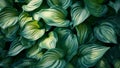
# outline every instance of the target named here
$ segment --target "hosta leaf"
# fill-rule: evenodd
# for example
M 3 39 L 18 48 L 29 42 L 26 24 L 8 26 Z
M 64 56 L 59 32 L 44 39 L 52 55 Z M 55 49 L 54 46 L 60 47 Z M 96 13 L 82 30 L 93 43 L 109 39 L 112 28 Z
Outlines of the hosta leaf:
M 31 42 L 24 38 L 20 37 L 17 38 L 11 43 L 8 53 L 9 56 L 14 56 L 18 54 L 23 50 L 32 46 L 33 42 Z
M 65 55 L 63 51 L 60 49 L 51 49 L 47 51 L 43 56 L 41 60 L 37 63 L 36 68 L 64 68 L 66 64 L 65 60 L 63 60 L 64 55 Z
M 8 4 L 6 0 L 1 0 L 0 5 L 0 10 L 7 6 L 8 6 Z
M 37 44 L 31 47 L 31 48 L 27 50 L 27 55 L 26 53 L 27 57 L 31 58 L 35 58 L 35 60 L 37 55 L 41 50 L 41 49 Z M 42 53 L 41 54 L 42 56 Z M 40 58 L 40 57 L 39 56 L 39 58 Z
M 23 27 L 27 22 L 32 21 L 32 17 L 30 17 L 28 13 L 24 12 L 20 14 L 22 15 L 19 16 L 19 24 L 22 29 Z
M 93 1 L 89 0 L 84 0 L 85 4 L 87 7 L 91 15 L 98 17 L 100 17 L 104 15 L 107 11 L 108 10 L 107 6 L 102 4 L 104 1 L 104 0 L 99 1 L 97 0 L 91 0 Z M 99 4 L 99 2 L 100 2 L 100 3 Z
M 44 37 L 46 38 L 40 39 L 39 44 L 39 46 L 40 48 L 51 49 L 56 47 L 56 45 L 58 38 L 56 33 L 55 32 L 51 32 L 47 35 L 49 36 Z
M 16 38 L 18 29 L 19 28 L 18 25 L 13 25 L 15 26 L 12 26 L 2 30 L 3 34 L 4 32 L 5 38 L 7 41 L 12 41 Z
M 82 6 L 82 3 L 80 2 L 76 2 L 78 3 L 73 4 L 71 10 L 71 15 L 73 23 L 74 26 L 78 25 L 84 21 L 88 18 L 90 14 L 87 8 Z
M 98 44 L 83 44 L 85 45 L 81 45 L 79 49 L 79 54 L 80 56 L 78 60 L 78 65 L 79 63 L 80 68 L 92 67 L 93 66 L 97 63 L 97 61 L 101 60 L 100 59 L 104 54 L 110 47 L 103 46 Z
M 63 9 L 58 7 L 54 7 L 54 8 L 45 9 L 41 9 L 40 11 L 35 13 L 34 15 L 34 19 L 37 20 L 41 19 L 40 18 L 44 19 L 45 23 L 51 26 L 64 27 L 65 27 L 69 26 L 69 22 L 70 21 L 66 20 L 65 19 L 67 15 L 67 12 Z
M 96 65 L 96 68 L 111 68 L 109 62 L 108 63 L 107 58 L 103 58 L 99 61 L 98 62 Z
M 4 29 L 8 27 L 12 26 L 16 24 L 18 20 L 18 14 L 16 10 L 17 9 L 11 8 L 4 8 L 0 13 L 0 26 L 3 30 Z
M 32 59 L 20 59 L 19 61 L 15 62 L 12 66 L 12 68 L 23 68 L 27 67 L 28 68 L 32 68 L 34 65 L 36 61 Z
M 76 35 L 74 33 L 73 34 L 71 30 L 63 28 L 56 28 L 55 31 L 57 32 L 58 36 L 58 45 L 57 43 L 58 47 L 60 47 L 62 50 L 63 48 L 66 53 L 66 57 L 65 57 L 67 61 L 70 61 L 72 58 L 77 52 L 78 47 L 78 43 Z
M 72 0 L 47 0 L 49 6 L 53 7 L 54 6 L 59 6 L 65 8 L 63 9 L 67 9 L 72 3 Z
M 22 6 L 23 10 L 28 11 L 32 11 L 36 9 L 42 4 L 43 0 L 29 0 L 30 2 L 26 5 L 24 5 Z
M 82 44 L 88 41 L 89 40 L 87 40 L 90 32 L 89 28 L 90 29 L 86 24 L 82 23 L 83 24 L 80 24 L 76 27 L 78 39 L 80 44 Z
M 41 22 L 35 21 L 31 21 L 29 22 L 25 25 L 25 27 L 21 33 L 22 36 L 27 39 L 34 41 L 38 39 L 44 35 L 45 31 L 46 30 L 42 28 L 41 30 L 41 25 L 38 24 Z
M 94 34 L 98 40 L 99 40 L 106 43 L 115 43 L 116 44 L 117 43 L 117 39 L 116 34 L 112 26 L 109 22 L 104 22 L 94 28 Z M 108 23 L 109 23 L 109 24 L 108 25 Z
M 120 0 L 115 0 L 115 2 L 110 1 L 109 3 L 109 7 L 110 6 L 115 9 L 116 12 L 118 12 L 120 8 Z
M 120 66 L 120 59 L 115 59 L 117 60 L 114 60 L 113 64 L 114 68 L 119 68 Z

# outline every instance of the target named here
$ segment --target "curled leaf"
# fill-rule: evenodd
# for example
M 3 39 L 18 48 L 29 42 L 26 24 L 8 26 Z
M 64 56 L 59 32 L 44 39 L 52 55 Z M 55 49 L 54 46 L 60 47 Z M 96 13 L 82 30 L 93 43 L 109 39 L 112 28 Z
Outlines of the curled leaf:
M 45 53 L 41 59 L 37 64 L 36 67 L 41 68 L 64 68 L 66 64 L 65 60 L 63 60 L 64 55 L 65 55 L 63 51 L 60 49 L 51 49 L 49 50 Z
M 52 8 L 46 9 L 41 9 L 40 11 L 35 13 L 34 15 L 34 19 L 37 20 L 41 19 L 40 18 L 44 19 L 45 23 L 51 26 L 64 27 L 70 26 L 69 25 L 69 20 L 66 20 L 67 13 L 64 9 L 56 7 Z
M 58 36 L 58 40 L 57 47 L 58 47 L 62 49 L 66 52 L 66 56 L 65 59 L 69 62 L 72 58 L 77 52 L 78 46 L 78 42 L 77 37 L 71 30 L 63 28 L 56 28 L 55 31 L 57 32 Z
M 107 43 L 115 43 L 116 44 L 117 43 L 117 39 L 116 34 L 113 28 L 115 28 L 111 26 L 113 25 L 108 22 L 104 22 L 94 28 L 94 33 L 96 38 L 101 41 Z
M 48 34 L 49 35 L 44 38 L 40 40 L 39 45 L 40 48 L 51 49 L 56 47 L 56 45 L 58 38 L 56 33 L 55 32 L 51 32 Z
M 8 27 L 10 27 L 16 24 L 18 20 L 18 15 L 17 10 L 13 8 L 7 8 L 9 7 L 2 9 L 0 13 L 0 26 L 3 30 L 4 29 Z
M 88 18 L 90 14 L 87 8 L 82 6 L 82 3 L 80 2 L 76 2 L 78 3 L 73 4 L 71 10 L 71 15 L 73 23 L 74 26 L 78 25 L 83 22 Z
M 32 46 L 33 42 L 31 42 L 21 37 L 16 38 L 11 44 L 8 52 L 9 57 L 10 56 L 14 56 L 18 54 L 23 50 Z
M 79 56 L 80 56 L 78 60 L 78 63 L 81 68 L 91 67 L 95 65 L 101 58 L 104 54 L 110 47 L 103 46 L 98 44 L 83 44 L 85 45 L 81 45 L 79 49 Z
M 86 24 L 82 23 L 83 24 L 80 24 L 76 27 L 78 39 L 79 40 L 79 44 L 82 44 L 88 41 L 89 40 L 87 40 L 90 32 L 89 28 L 90 29 Z
M 23 10 L 28 11 L 32 11 L 36 9 L 42 4 L 43 0 L 29 0 L 30 2 L 26 5 L 24 5 L 22 6 Z
M 23 28 L 27 22 L 32 21 L 32 17 L 30 17 L 28 13 L 24 12 L 20 14 L 22 15 L 19 16 L 19 24 L 21 28 Z
M 42 28 L 41 30 L 41 24 L 40 26 L 38 21 L 31 21 L 27 23 L 24 28 L 22 32 L 21 31 L 21 35 L 25 38 L 30 40 L 33 41 L 37 40 L 44 35 L 45 31 L 46 30 Z

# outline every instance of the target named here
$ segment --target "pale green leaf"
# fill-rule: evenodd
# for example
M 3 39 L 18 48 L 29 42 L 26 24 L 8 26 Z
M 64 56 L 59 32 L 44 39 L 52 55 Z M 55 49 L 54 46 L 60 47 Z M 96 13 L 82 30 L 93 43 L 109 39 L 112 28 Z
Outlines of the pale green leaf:
M 41 28 L 41 25 L 38 24 L 41 22 L 35 21 L 32 21 L 28 22 L 25 26 L 25 27 L 21 33 L 21 35 L 25 38 L 30 40 L 33 41 L 37 40 L 43 36 L 45 32 L 45 29 Z
M 97 39 L 103 42 L 108 43 L 115 43 L 116 44 L 117 43 L 117 39 L 116 34 L 114 30 L 114 29 L 110 23 L 106 21 L 107 22 L 104 22 L 94 28 L 94 34 Z M 108 25 L 108 23 L 109 23 L 109 24 Z
M 23 10 L 28 11 L 32 11 L 38 8 L 39 6 L 40 8 L 41 3 L 42 5 L 43 0 L 29 0 L 30 2 L 26 5 L 24 5 L 22 6 Z
M 85 45 L 81 45 L 79 49 L 79 56 L 78 63 L 80 67 L 81 68 L 91 67 L 95 65 L 102 57 L 105 53 L 110 47 L 103 46 L 98 44 L 83 44 Z
M 78 25 L 83 22 L 88 18 L 90 14 L 87 8 L 82 6 L 82 3 L 80 2 L 76 2 L 78 3 L 73 4 L 71 10 L 71 15 L 73 23 L 74 26 Z
M 66 20 L 67 12 L 63 9 L 58 7 L 54 7 L 54 8 L 45 9 L 41 9 L 40 11 L 35 13 L 34 15 L 34 19 L 37 20 L 41 19 L 40 18 L 44 19 L 45 23 L 51 26 L 64 27 L 70 26 L 69 25 L 69 20 Z
M 23 28 L 27 22 L 32 21 L 32 17 L 30 17 L 30 15 L 28 13 L 24 12 L 22 12 L 19 17 L 19 24 L 21 28 Z
M 47 51 L 43 56 L 39 62 L 37 63 L 36 67 L 39 68 L 64 68 L 66 64 L 65 60 L 63 60 L 64 55 L 65 55 L 63 51 L 60 49 L 51 49 Z
M 64 7 L 62 8 L 66 9 L 72 4 L 72 0 L 47 0 L 48 4 L 50 7 L 57 6 Z
M 46 35 L 47 36 L 42 39 L 40 39 L 39 43 L 38 43 L 40 48 L 51 49 L 56 47 L 56 45 L 58 38 L 56 33 L 52 31 L 52 32 L 49 33 L 48 36 Z
M 8 27 L 12 26 L 16 24 L 18 20 L 18 14 L 16 9 L 12 8 L 6 8 L 2 9 L 2 11 L 0 13 L 0 26 L 3 30 L 4 29 Z

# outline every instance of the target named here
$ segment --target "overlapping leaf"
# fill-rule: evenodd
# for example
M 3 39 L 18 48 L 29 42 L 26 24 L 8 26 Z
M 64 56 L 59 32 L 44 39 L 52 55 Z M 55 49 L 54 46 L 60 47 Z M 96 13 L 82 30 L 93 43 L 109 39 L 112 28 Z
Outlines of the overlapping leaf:
M 17 36 L 17 32 L 19 28 L 18 25 L 13 25 L 15 26 L 12 26 L 2 30 L 2 31 L 5 36 L 4 40 L 5 39 L 9 41 L 13 41 Z
M 56 33 L 54 32 L 50 32 L 47 37 L 47 34 L 46 37 L 45 37 L 38 42 L 40 43 L 38 43 L 40 48 L 51 49 L 56 47 L 56 45 L 58 38 Z
M 90 32 L 90 28 L 85 24 L 84 23 L 80 24 L 76 27 L 78 39 L 80 44 L 82 44 L 88 41 L 89 40 L 87 40 Z
M 24 12 L 20 14 L 22 15 L 19 16 L 19 24 L 22 29 L 23 27 L 27 22 L 32 21 L 32 17 L 30 17 L 28 13 Z
M 16 10 L 17 9 L 11 8 L 4 8 L 0 13 L 0 26 L 3 30 L 4 29 L 8 27 L 12 26 L 16 24 L 18 20 L 18 14 Z
M 65 60 L 63 58 L 65 54 L 61 49 L 51 49 L 47 51 L 43 56 L 41 60 L 37 63 L 36 68 L 64 68 L 66 64 Z
M 78 47 L 78 43 L 76 35 L 74 33 L 73 34 L 71 30 L 63 28 L 58 28 L 54 30 L 57 32 L 59 40 L 58 38 L 58 45 L 57 43 L 58 47 L 60 47 L 62 50 L 63 48 L 66 53 L 67 53 L 65 58 L 66 58 L 67 61 L 70 61 L 72 58 L 77 52 Z
M 64 7 L 62 8 L 66 9 L 72 4 L 72 0 L 47 0 L 48 4 L 50 7 L 57 6 Z
M 108 43 L 115 43 L 116 45 L 117 41 L 116 34 L 113 28 L 115 28 L 111 25 L 113 24 L 110 24 L 110 23 L 106 21 L 106 22 L 101 23 L 101 24 L 94 28 L 94 34 L 97 38 L 98 39 L 103 42 Z
M 24 5 L 22 6 L 23 10 L 28 11 L 32 11 L 36 9 L 42 4 L 43 0 L 29 0 L 30 2 L 26 5 Z
M 23 50 L 32 46 L 34 42 L 31 42 L 24 38 L 20 37 L 17 38 L 11 43 L 8 53 L 9 56 L 14 56 L 18 54 Z
M 67 13 L 64 9 L 57 7 L 51 7 L 53 8 L 45 9 L 41 9 L 38 13 L 37 11 L 34 15 L 34 19 L 37 20 L 41 19 L 40 18 L 44 19 L 45 23 L 51 26 L 64 27 L 70 26 L 69 25 L 69 20 L 66 20 Z
M 37 40 L 44 35 L 45 31 L 45 29 L 40 27 L 42 26 L 38 24 L 41 22 L 35 21 L 32 21 L 28 22 L 25 26 L 25 27 L 21 33 L 21 35 L 25 38 L 33 41 Z
M 120 0 L 115 0 L 115 2 L 110 1 L 109 3 L 109 7 L 110 6 L 116 10 L 114 11 L 118 12 L 120 9 Z
M 82 6 L 83 3 L 82 2 L 78 2 L 74 4 L 73 4 L 71 8 L 71 15 L 73 23 L 74 26 L 78 25 L 84 21 L 88 18 L 90 14 L 87 8 L 85 7 L 87 6 Z
M 84 0 L 85 4 L 87 7 L 91 15 L 98 17 L 100 17 L 104 15 L 107 11 L 108 9 L 106 5 L 102 4 L 103 2 L 104 4 L 104 0 L 98 0 L 100 1 L 96 0 Z
M 79 52 L 79 56 L 80 56 L 78 60 L 78 63 L 80 67 L 81 68 L 91 67 L 95 65 L 100 59 L 104 54 L 110 47 L 103 46 L 98 44 L 85 44 L 81 46 L 80 45 Z

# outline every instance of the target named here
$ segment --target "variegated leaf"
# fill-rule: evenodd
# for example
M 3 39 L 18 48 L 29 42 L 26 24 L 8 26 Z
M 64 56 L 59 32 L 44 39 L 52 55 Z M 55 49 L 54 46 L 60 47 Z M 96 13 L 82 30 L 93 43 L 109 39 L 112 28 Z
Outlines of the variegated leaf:
M 66 20 L 67 13 L 64 9 L 57 7 L 51 7 L 53 8 L 45 9 L 41 9 L 38 13 L 37 11 L 34 15 L 34 19 L 37 20 L 41 19 L 40 18 L 44 19 L 45 23 L 51 26 L 64 27 L 70 26 L 69 25 L 69 20 Z
M 23 10 L 28 11 L 32 11 L 38 8 L 39 6 L 40 8 L 41 3 L 42 5 L 43 0 L 29 0 L 30 2 L 26 5 L 24 5 L 22 6 Z
M 23 29 L 21 33 L 21 35 L 25 38 L 30 40 L 33 41 L 37 40 L 44 35 L 45 31 L 46 30 L 40 27 L 42 26 L 38 24 L 41 22 L 35 21 L 31 21 L 27 23 Z
M 78 25 L 83 22 L 88 18 L 90 14 L 87 8 L 86 7 L 85 5 L 83 8 L 82 4 L 84 3 L 80 2 L 76 2 L 78 3 L 73 4 L 71 8 L 71 15 L 73 23 L 74 26 Z

